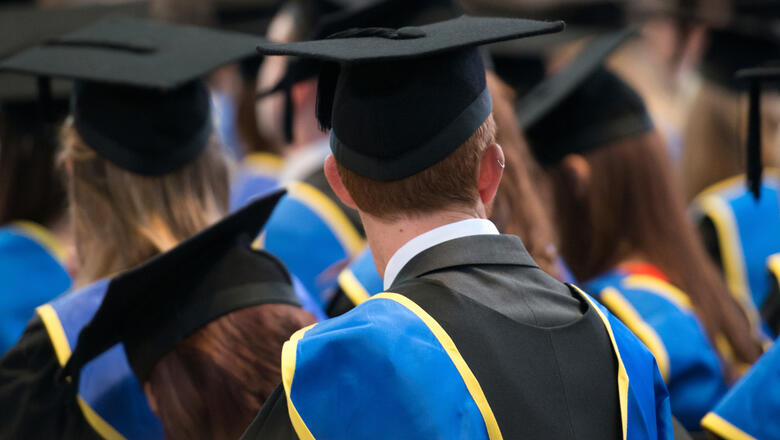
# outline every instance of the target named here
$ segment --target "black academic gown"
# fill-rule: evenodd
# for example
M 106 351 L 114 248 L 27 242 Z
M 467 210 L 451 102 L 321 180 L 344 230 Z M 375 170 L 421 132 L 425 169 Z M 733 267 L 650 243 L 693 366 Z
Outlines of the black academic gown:
M 40 318 L 36 316 L 30 323 L 18 343 L 7 352 L 0 360 L 0 439 L 101 439 L 86 421 L 74 395 L 71 383 L 59 379 L 61 369 L 49 337 Z
M 437 321 L 451 337 L 481 385 L 494 413 L 504 438 L 616 439 L 622 437 L 617 382 L 617 362 L 606 329 L 595 313 L 571 288 L 559 282 L 539 269 L 517 237 L 506 235 L 481 235 L 456 239 L 435 246 L 414 257 L 401 271 L 389 290 L 413 300 Z M 290 422 L 284 389 L 280 386 L 268 400 L 244 435 L 245 439 L 297 439 Z M 534 362 L 527 362 L 528 356 L 534 356 Z M 358 312 L 360 305 L 350 313 Z

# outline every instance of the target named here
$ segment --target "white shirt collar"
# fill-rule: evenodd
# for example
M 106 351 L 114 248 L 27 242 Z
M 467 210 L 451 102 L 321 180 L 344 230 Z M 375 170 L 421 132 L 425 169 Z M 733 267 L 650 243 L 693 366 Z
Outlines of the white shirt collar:
M 424 251 L 443 242 L 459 238 L 476 235 L 499 235 L 499 232 L 496 227 L 490 220 L 474 218 L 460 221 L 441 226 L 424 233 L 410 240 L 395 252 L 386 265 L 383 284 L 385 290 L 389 289 L 396 278 L 405 265 L 414 257 Z

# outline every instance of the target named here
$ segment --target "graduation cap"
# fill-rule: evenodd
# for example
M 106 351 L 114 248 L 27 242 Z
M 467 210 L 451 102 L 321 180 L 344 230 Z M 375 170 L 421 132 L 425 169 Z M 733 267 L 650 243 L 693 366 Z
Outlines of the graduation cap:
M 518 103 L 517 110 L 521 125 L 524 129 L 534 155 L 542 165 L 555 164 L 568 154 L 586 152 L 623 138 L 653 130 L 653 123 L 640 96 L 620 78 L 603 67 L 604 60 L 635 33 L 635 29 L 627 29 L 620 32 L 608 34 L 591 41 L 565 69 L 551 76 L 532 90 Z M 563 123 L 566 129 L 561 129 Z
M 112 279 L 102 303 L 93 318 L 80 332 L 76 347 L 63 370 L 63 377 L 70 377 L 78 381 L 79 372 L 83 366 L 115 345 L 122 343 L 132 370 L 141 383 L 145 382 L 157 362 L 187 337 L 222 316 L 241 309 L 266 304 L 285 304 L 299 306 L 289 273 L 280 261 L 265 251 L 252 249 L 251 243 L 262 228 L 285 191 L 281 190 L 257 200 L 167 252 Z
M 147 14 L 148 1 L 132 1 L 116 5 L 87 5 L 41 8 L 26 5 L 8 6 L 0 8 L 0 60 L 19 51 L 44 42 L 59 35 L 72 31 L 109 16 L 143 16 Z M 72 84 L 68 81 L 54 81 L 47 85 L 49 95 L 45 97 L 46 103 L 39 103 L 39 89 L 37 80 L 26 75 L 4 73 L 0 75 L 0 111 L 7 117 L 12 117 L 15 128 L 22 124 L 39 128 L 43 125 L 54 121 L 65 114 Z
M 211 135 L 210 98 L 207 87 L 200 77 L 218 67 L 255 54 L 252 49 L 258 37 L 234 33 L 130 18 L 107 18 L 79 30 L 50 39 L 41 44 L 25 50 L 0 62 L 0 71 L 34 75 L 40 78 L 63 78 L 76 80 L 72 100 L 72 111 L 76 130 L 86 143 L 100 155 L 122 169 L 144 175 L 162 175 L 173 171 L 195 159 L 207 144 Z
M 733 90 L 740 90 L 744 84 L 736 79 L 734 75 L 738 70 L 761 65 L 767 61 L 775 59 L 780 51 L 780 0 L 728 0 L 721 8 L 711 5 L 702 9 L 699 19 L 710 28 L 709 35 L 709 45 L 703 56 L 701 71 L 704 77 L 720 85 Z
M 264 55 L 294 55 L 326 62 L 319 76 L 316 114 L 323 129 L 331 129 L 331 148 L 336 159 L 353 172 L 370 179 L 382 181 L 398 180 L 415 174 L 441 161 L 470 137 L 484 122 L 492 111 L 492 102 L 486 84 L 484 68 L 478 46 L 499 41 L 529 37 L 563 30 L 564 22 L 547 22 L 506 18 L 472 17 L 464 15 L 458 18 L 417 27 L 389 28 L 355 28 L 334 34 L 322 40 L 283 44 L 267 42 L 257 47 Z
M 308 37 L 311 40 L 323 39 L 337 32 L 359 27 L 388 27 L 395 28 L 425 24 L 457 17 L 464 12 L 456 0 L 369 0 L 364 2 L 346 3 L 339 8 L 332 8 L 330 12 L 319 17 L 313 25 Z M 287 140 L 292 142 L 292 104 L 291 89 L 295 84 L 317 77 L 320 71 L 321 63 L 311 58 L 298 58 L 289 63 L 282 78 L 271 89 L 258 93 L 258 99 L 283 90 L 286 99 L 284 121 Z
M 747 186 L 757 201 L 761 196 L 762 167 L 761 104 L 761 95 L 766 83 L 775 83 L 775 89 L 780 78 L 780 67 L 774 66 L 772 67 L 760 67 L 740 70 L 734 75 L 737 79 L 748 84 L 749 104 L 747 148 Z

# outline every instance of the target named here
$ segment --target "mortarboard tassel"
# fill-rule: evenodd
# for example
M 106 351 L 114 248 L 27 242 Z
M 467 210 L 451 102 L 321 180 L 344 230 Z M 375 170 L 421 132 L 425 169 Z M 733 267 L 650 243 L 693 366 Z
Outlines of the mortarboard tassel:
M 291 86 L 284 90 L 285 105 L 283 119 L 285 141 L 289 144 L 293 143 L 293 103 Z
M 336 87 L 340 70 L 340 66 L 336 63 L 323 63 L 321 67 L 321 71 L 318 79 L 316 105 L 316 116 L 321 130 L 326 131 L 330 129 L 332 125 L 332 109 L 334 101 Z
M 748 188 L 753 195 L 755 200 L 759 200 L 761 195 L 762 171 L 762 160 L 761 155 L 762 151 L 761 130 L 761 86 L 759 80 L 751 81 L 749 93 L 748 131 L 747 136 L 747 178 Z

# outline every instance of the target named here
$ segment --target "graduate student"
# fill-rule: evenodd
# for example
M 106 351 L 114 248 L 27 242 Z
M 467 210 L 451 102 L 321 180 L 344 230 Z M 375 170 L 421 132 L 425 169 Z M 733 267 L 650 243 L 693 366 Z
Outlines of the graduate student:
M 593 40 L 569 66 L 532 90 L 520 103 L 519 110 L 533 153 L 548 174 L 553 190 L 562 255 L 578 280 L 647 345 L 655 356 L 661 373 L 668 387 L 673 415 L 690 431 L 701 431 L 700 419 L 715 405 L 738 376 L 740 365 L 753 363 L 761 353 L 760 344 L 751 331 L 751 327 L 707 256 L 685 214 L 684 206 L 674 180 L 666 149 L 639 95 L 619 77 L 603 67 L 603 61 L 630 36 L 629 31 Z M 567 121 L 566 131 L 559 128 L 562 120 Z
M 0 69 L 46 77 L 75 79 L 71 116 L 62 131 L 62 166 L 66 174 L 70 216 L 78 259 L 77 289 L 39 307 L 19 342 L 0 361 L 0 438 L 88 438 L 93 437 L 162 438 L 163 428 L 151 410 L 119 347 L 86 366 L 79 382 L 78 399 L 70 399 L 62 388 L 54 386 L 80 331 L 99 307 L 111 277 L 169 249 L 219 220 L 227 210 L 228 176 L 220 148 L 212 134 L 209 94 L 202 76 L 215 68 L 252 54 L 256 37 L 127 18 L 108 18 L 81 29 L 50 40 L 0 62 Z
M 780 412 L 780 349 L 776 341 L 773 345 L 702 421 L 702 425 L 711 433 L 720 438 L 731 440 L 775 438 L 780 437 L 780 420 L 777 416 Z M 762 114 L 761 97 L 766 89 L 776 89 L 780 80 L 780 70 L 776 67 L 760 67 L 738 71 L 736 77 L 748 84 L 750 92 L 747 141 L 748 163 L 746 180 L 748 189 L 757 200 L 769 196 L 762 191 Z M 780 298 L 775 287 L 771 297 L 767 298 L 763 316 L 775 331 L 780 330 L 780 324 L 777 320 L 780 315 Z
M 283 115 L 283 121 L 277 121 L 277 132 L 283 128 L 291 143 L 286 148 L 284 169 L 280 173 L 280 181 L 286 184 L 290 192 L 289 198 L 294 198 L 299 206 L 292 211 L 280 207 L 269 222 L 265 232 L 265 248 L 284 261 L 293 273 L 300 277 L 307 289 L 315 294 L 324 309 L 340 299 L 337 289 L 337 278 L 344 268 L 365 248 L 364 233 L 357 212 L 342 203 L 329 187 L 321 166 L 329 153 L 328 134 L 321 131 L 314 114 L 317 86 L 316 78 L 321 63 L 307 59 L 293 59 L 283 67 L 278 65 L 288 62 L 277 57 L 265 58 L 259 77 L 260 94 L 257 107 L 264 128 Z M 452 18 L 460 14 L 460 8 L 454 0 L 382 0 L 336 6 L 328 2 L 294 3 L 283 8 L 270 27 L 268 37 L 274 41 L 292 41 L 304 39 L 307 35 L 312 39 L 319 39 L 336 32 L 359 26 L 382 26 L 401 27 L 406 25 L 427 23 L 439 17 Z M 281 79 L 271 74 L 279 68 Z
M 744 139 L 746 115 L 746 84 L 733 76 L 738 70 L 758 66 L 777 59 L 780 48 L 780 35 L 777 30 L 780 19 L 780 1 L 769 0 L 757 2 L 728 1 L 724 7 L 706 9 L 700 13 L 700 20 L 709 26 L 708 45 L 700 68 L 703 81 L 692 107 L 686 131 L 685 152 L 680 172 L 686 187 L 686 195 L 691 201 L 691 211 L 710 255 L 720 268 L 732 293 L 757 330 L 766 334 L 766 342 L 774 339 L 759 314 L 772 283 L 766 269 L 768 257 L 780 251 L 780 177 L 774 169 L 780 161 L 777 139 L 780 127 L 775 111 L 762 113 L 764 136 L 764 157 L 768 167 L 761 184 L 761 192 L 767 195 L 756 202 L 744 184 L 743 165 L 745 161 Z M 763 104 L 766 108 L 779 106 L 777 98 L 765 94 Z M 705 11 L 720 13 L 728 17 L 725 22 L 708 18 Z
M 131 368 L 162 425 L 166 439 L 237 439 L 281 379 L 280 364 L 282 345 L 294 331 L 314 322 L 314 317 L 300 307 L 290 276 L 281 262 L 266 252 L 252 249 L 250 245 L 284 192 L 276 192 L 251 204 L 165 253 L 112 279 L 102 303 L 92 319 L 81 332 L 73 353 L 62 374 L 75 382 L 89 372 L 89 362 L 121 343 Z M 69 389 L 75 399 L 74 385 L 60 380 L 59 386 Z
M 477 45 L 563 30 L 561 22 L 464 17 L 417 27 L 351 29 L 322 40 L 288 44 L 260 43 L 260 51 L 267 55 L 295 55 L 329 62 L 319 77 L 317 117 L 324 127 L 331 127 L 331 149 L 324 171 L 337 196 L 358 210 L 387 293 L 376 295 L 348 313 L 295 333 L 282 351 L 282 382 L 243 437 L 248 438 L 636 438 L 670 438 L 671 432 L 668 397 L 651 354 L 618 321 L 575 287 L 564 285 L 539 269 L 516 236 L 500 235 L 485 213 L 500 183 L 505 158 L 496 140 L 491 101 Z
M 513 90 L 495 74 L 488 69 L 486 79 L 493 103 L 493 117 L 497 125 L 496 142 L 501 145 L 505 156 L 503 176 L 490 210 L 490 217 L 500 232 L 519 236 L 534 261 L 548 274 L 561 280 L 566 280 L 567 274 L 560 261 L 557 251 L 557 239 L 546 209 L 541 202 L 537 187 L 530 180 L 538 171 L 518 124 L 514 110 L 516 98 Z M 339 276 L 339 288 L 328 309 L 328 314 L 335 317 L 383 290 L 382 276 L 377 271 L 370 248 L 366 248 Z
M 66 195 L 60 174 L 55 166 L 57 150 L 56 126 L 67 115 L 69 88 L 68 83 L 54 83 L 46 96 L 48 103 L 45 108 L 41 105 L 35 79 L 23 75 L 1 74 L 0 79 L 0 356 L 16 342 L 36 307 L 68 289 L 72 282 L 67 263 L 72 250 L 66 212 Z M 94 5 L 65 8 L 0 7 L 0 29 L 4 30 L 0 43 L 0 59 L 50 38 L 98 20 L 105 15 L 119 12 L 127 14 L 142 13 L 145 5 L 136 2 L 119 6 Z

